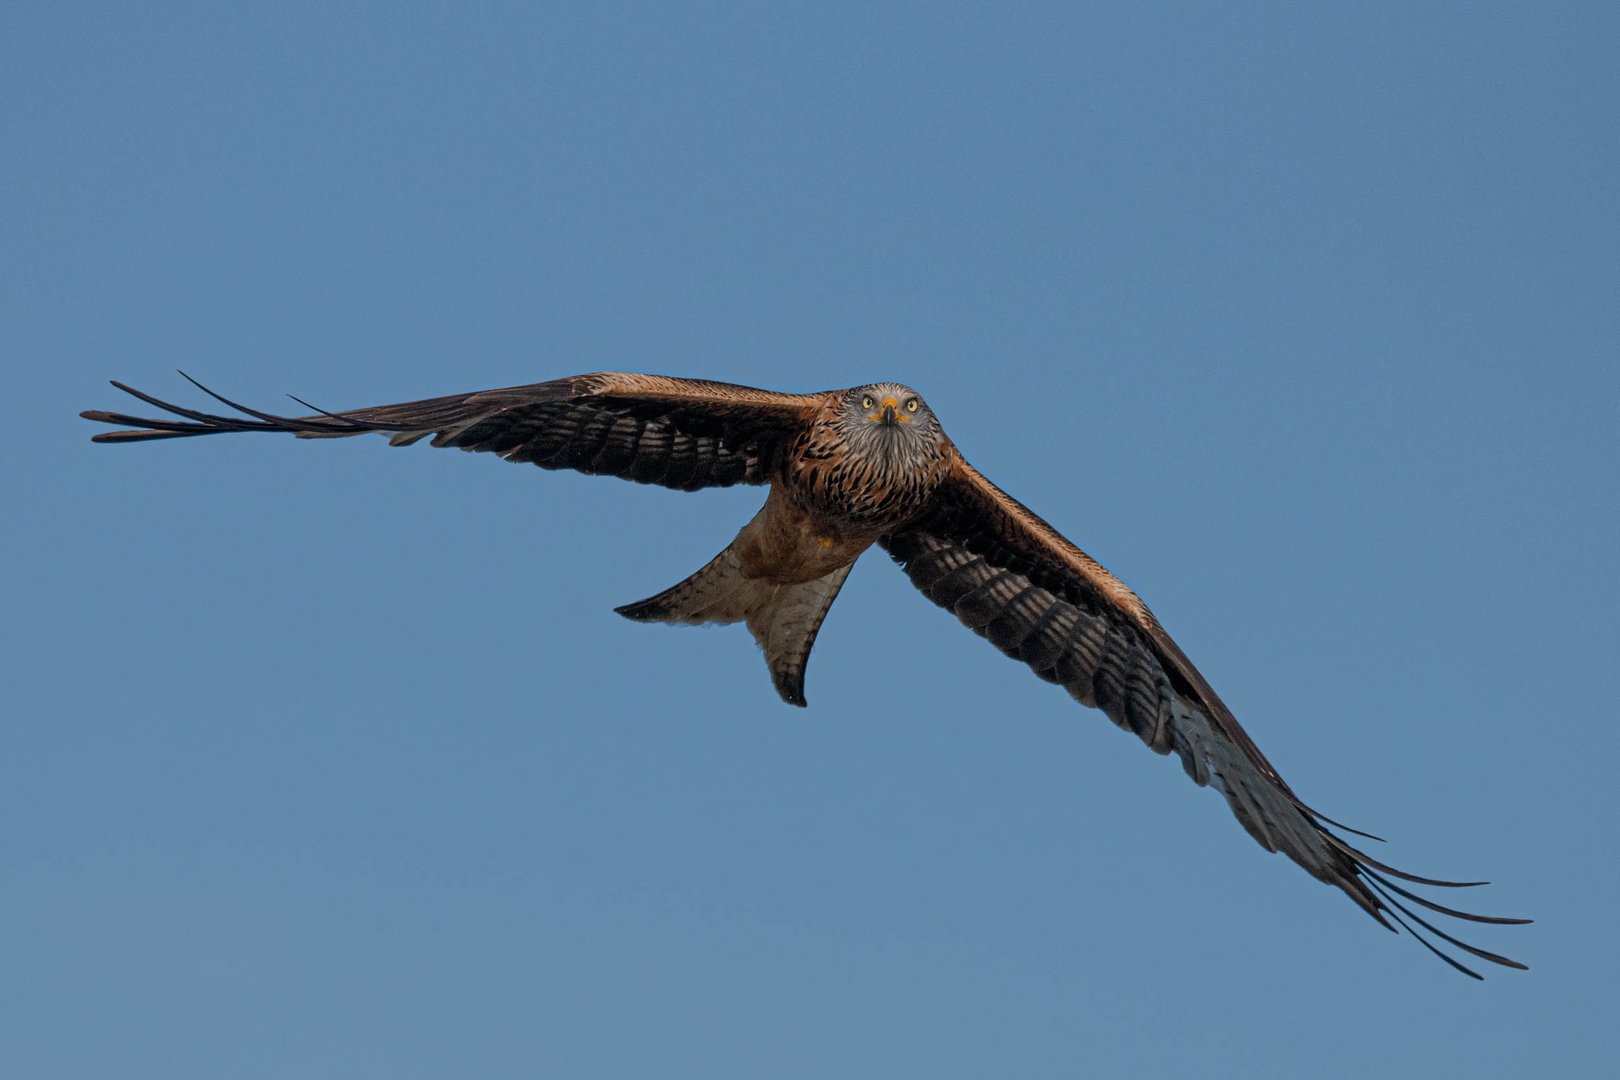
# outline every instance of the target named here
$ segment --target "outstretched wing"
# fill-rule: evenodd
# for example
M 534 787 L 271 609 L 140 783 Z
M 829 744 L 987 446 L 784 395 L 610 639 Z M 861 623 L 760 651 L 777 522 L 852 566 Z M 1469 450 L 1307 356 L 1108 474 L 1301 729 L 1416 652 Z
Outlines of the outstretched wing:
M 1447 916 L 1484 923 L 1522 923 L 1530 920 L 1471 915 L 1420 898 L 1390 878 L 1432 886 L 1459 887 L 1484 883 L 1443 881 L 1410 875 L 1375 860 L 1329 830 L 1334 823 L 1302 802 L 1259 750 L 1223 702 L 1132 591 L 1043 520 L 983 477 L 953 450 L 951 474 L 916 521 L 879 541 L 920 590 L 1010 657 L 1023 661 L 1045 680 L 1060 684 L 1080 703 L 1098 708 L 1161 755 L 1175 751 L 1193 781 L 1220 789 L 1240 823 L 1267 851 L 1281 851 L 1320 880 L 1336 886 L 1387 928 L 1391 918 L 1458 971 L 1480 977 L 1426 940 L 1406 919 L 1475 957 L 1518 969 L 1525 965 L 1459 941 L 1416 914 L 1402 899 Z
M 308 438 L 330 438 L 372 433 L 387 435 L 393 445 L 409 445 L 431 435 L 431 446 L 496 453 L 507 460 L 607 475 L 684 490 L 767 482 L 779 454 L 828 398 L 826 394 L 794 395 L 717 382 L 628 373 L 594 373 L 524 386 L 292 418 L 277 416 L 239 405 L 189 380 L 242 417 L 213 415 L 171 404 L 115 381 L 112 385 L 172 415 L 156 420 L 94 409 L 81 413 L 82 418 L 134 428 L 95 435 L 96 442 L 129 442 L 235 432 L 282 432 Z

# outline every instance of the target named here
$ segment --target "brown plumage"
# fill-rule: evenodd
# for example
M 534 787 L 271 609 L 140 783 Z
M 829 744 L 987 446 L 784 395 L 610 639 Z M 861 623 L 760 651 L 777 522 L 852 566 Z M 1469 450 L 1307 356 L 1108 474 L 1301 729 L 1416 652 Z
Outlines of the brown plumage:
M 1315 877 L 1341 890 L 1390 930 L 1392 919 L 1458 971 L 1479 976 L 1426 939 L 1412 924 L 1480 959 L 1515 968 L 1525 965 L 1460 941 L 1419 916 L 1407 903 L 1482 924 L 1529 921 L 1467 914 L 1418 896 L 1391 879 L 1443 888 L 1477 885 L 1408 875 L 1368 856 L 1332 831 L 1333 822 L 1302 803 L 1138 597 L 1113 575 L 978 472 L 961 456 L 916 392 L 892 382 L 798 396 L 709 381 L 625 373 L 597 373 L 520 387 L 293 418 L 258 412 L 202 389 L 243 416 L 218 416 L 172 405 L 118 383 L 112 384 L 178 419 L 148 419 L 98 410 L 81 413 L 87 419 L 133 427 L 94 436 L 97 442 L 128 442 L 242 431 L 284 432 L 311 439 L 377 433 L 402 446 L 430 437 L 432 445 L 496 453 L 507 460 L 612 476 L 684 490 L 748 483 L 770 487 L 764 505 L 727 548 L 689 578 L 653 597 L 616 609 L 633 620 L 690 623 L 745 622 L 761 647 L 781 698 L 802 707 L 805 666 L 818 630 L 855 560 L 874 543 L 889 553 L 919 590 L 1002 651 L 1133 733 L 1159 754 L 1175 753 L 1193 781 L 1220 789 L 1241 825 L 1268 851 L 1281 851 Z

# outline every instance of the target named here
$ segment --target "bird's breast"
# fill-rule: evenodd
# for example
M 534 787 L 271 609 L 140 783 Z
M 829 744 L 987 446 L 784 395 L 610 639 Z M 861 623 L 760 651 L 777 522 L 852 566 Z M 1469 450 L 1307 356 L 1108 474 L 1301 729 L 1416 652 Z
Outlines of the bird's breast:
M 913 464 L 857 453 L 831 436 L 803 439 L 788 456 L 779 481 L 784 494 L 810 518 L 830 534 L 864 535 L 868 542 L 915 516 L 939 483 L 938 462 L 926 459 Z

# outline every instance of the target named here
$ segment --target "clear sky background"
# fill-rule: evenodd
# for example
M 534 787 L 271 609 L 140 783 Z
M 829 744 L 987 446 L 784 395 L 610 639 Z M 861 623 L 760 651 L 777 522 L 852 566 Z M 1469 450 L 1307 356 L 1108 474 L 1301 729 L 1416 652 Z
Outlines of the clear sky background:
M 775 1077 L 1616 1075 L 1617 843 L 1617 393 L 1620 389 L 1620 19 L 1613 4 L 1325 5 L 833 4 L 79 5 L 12 1 L 0 16 L 4 207 L 0 291 L 9 466 L 3 471 L 0 814 L 0 1072 L 9 1077 Z M 807 712 L 781 705 L 744 630 L 633 626 L 610 611 L 695 570 L 755 511 L 757 489 L 684 495 L 423 448 L 250 438 L 99 448 L 78 409 L 127 407 L 108 377 L 198 404 L 174 368 L 272 410 L 288 391 L 335 409 L 616 369 L 679 373 L 805 391 L 894 377 L 922 389 L 968 457 L 1138 589 L 1306 800 L 1392 840 L 1379 853 L 1414 871 L 1494 880 L 1467 901 L 1538 925 L 1475 935 L 1533 967 L 1466 981 L 1244 835 L 1219 798 L 917 597 L 881 552 L 863 559 L 828 620 L 809 671 Z

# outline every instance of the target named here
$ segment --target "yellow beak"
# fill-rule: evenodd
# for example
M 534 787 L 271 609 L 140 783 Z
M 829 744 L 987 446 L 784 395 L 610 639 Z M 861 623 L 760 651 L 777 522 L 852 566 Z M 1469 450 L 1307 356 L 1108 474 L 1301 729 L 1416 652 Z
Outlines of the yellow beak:
M 883 398 L 880 404 L 881 412 L 868 414 L 870 420 L 882 422 L 886 425 L 892 425 L 898 422 L 912 422 L 912 417 L 899 411 L 899 404 L 893 396 Z

